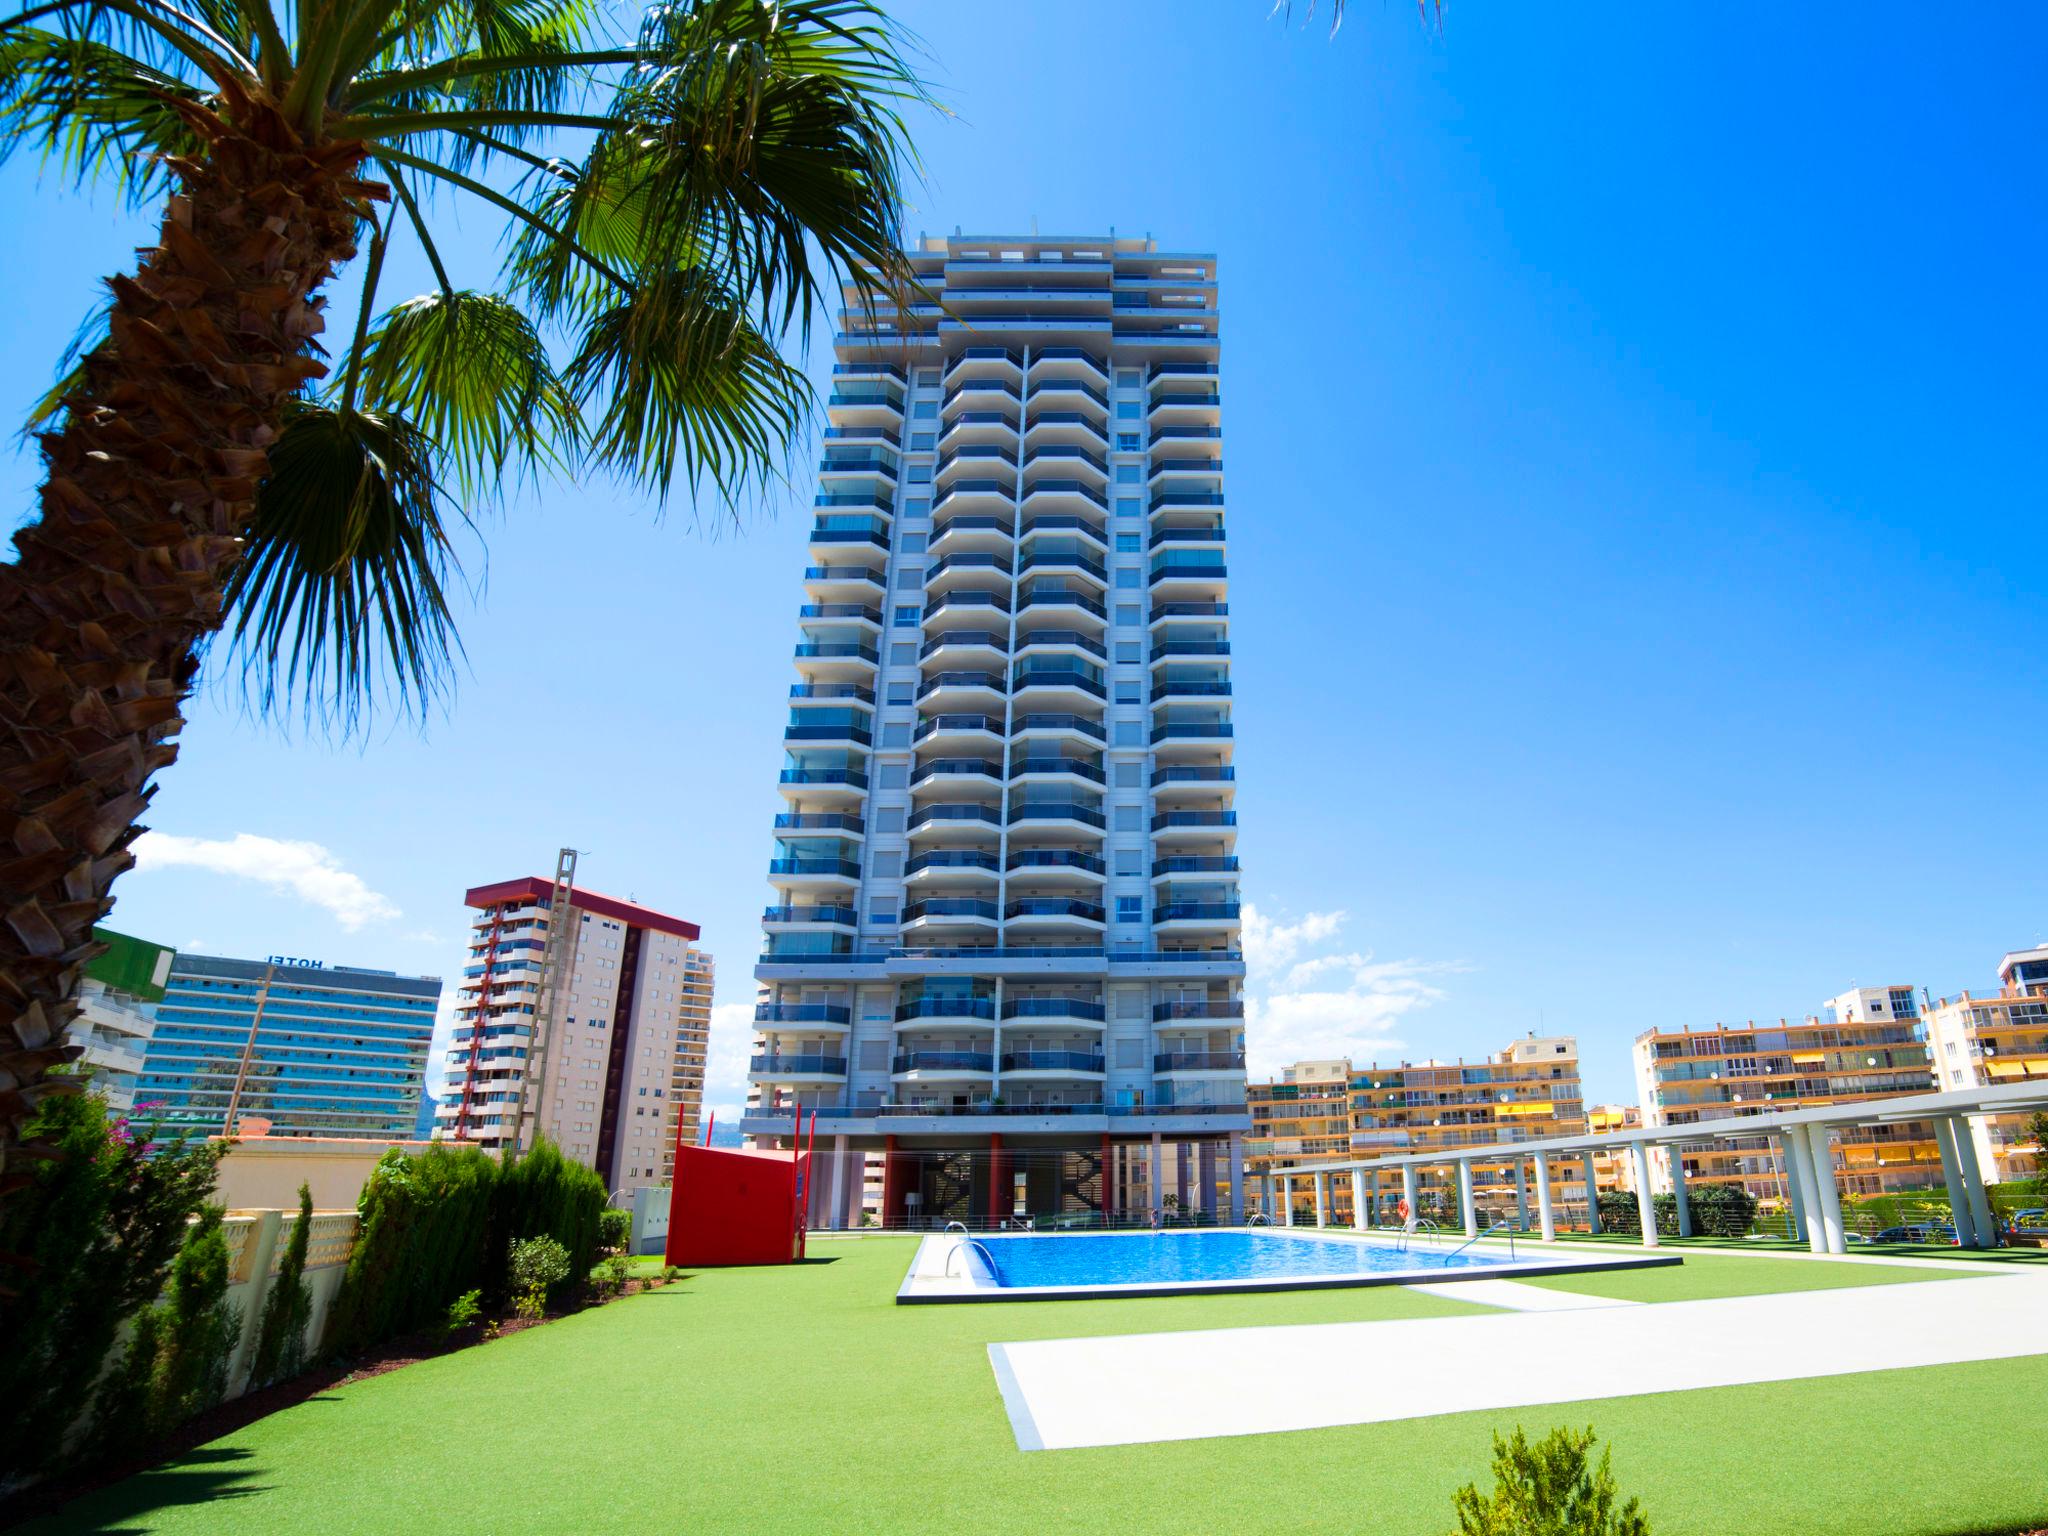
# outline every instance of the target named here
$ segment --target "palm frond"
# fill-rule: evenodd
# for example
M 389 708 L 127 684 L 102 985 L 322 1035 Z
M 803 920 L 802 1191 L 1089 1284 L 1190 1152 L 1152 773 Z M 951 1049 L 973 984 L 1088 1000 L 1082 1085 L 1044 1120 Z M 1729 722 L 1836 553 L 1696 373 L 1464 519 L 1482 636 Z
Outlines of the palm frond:
M 21 27 L 0 35 L 0 162 L 23 149 L 36 149 L 72 181 L 110 183 L 127 206 L 138 207 L 159 197 L 169 185 L 161 157 L 195 152 L 199 145 L 190 124 L 171 103 L 200 101 L 200 90 L 171 72 L 108 43 L 76 34 Z
M 454 473 L 455 485 L 469 502 L 490 496 L 505 473 L 561 467 L 577 446 L 579 422 L 575 401 L 552 368 L 546 348 L 526 315 L 502 296 L 459 290 L 416 297 L 387 311 L 368 334 L 360 364 L 361 395 L 368 408 L 396 413 L 430 438 Z
M 386 693 L 401 712 L 422 716 L 449 684 L 460 648 L 447 601 L 448 582 L 456 567 L 444 514 L 450 503 L 433 476 L 433 441 L 402 415 L 297 404 L 280 438 L 269 450 L 270 471 L 259 491 L 256 517 L 225 594 L 231 657 L 240 663 L 244 684 L 263 713 L 285 712 L 297 698 L 307 719 L 350 728 Z

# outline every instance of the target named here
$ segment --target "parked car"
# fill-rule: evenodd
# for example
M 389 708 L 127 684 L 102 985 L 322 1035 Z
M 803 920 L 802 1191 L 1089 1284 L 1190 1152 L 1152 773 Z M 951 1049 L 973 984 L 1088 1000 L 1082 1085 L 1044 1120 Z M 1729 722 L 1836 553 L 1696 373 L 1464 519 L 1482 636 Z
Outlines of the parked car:
M 1931 1228 L 1924 1224 L 1906 1224 L 1887 1227 L 1879 1231 L 1873 1241 L 1887 1243 L 1923 1243 L 1928 1241 Z

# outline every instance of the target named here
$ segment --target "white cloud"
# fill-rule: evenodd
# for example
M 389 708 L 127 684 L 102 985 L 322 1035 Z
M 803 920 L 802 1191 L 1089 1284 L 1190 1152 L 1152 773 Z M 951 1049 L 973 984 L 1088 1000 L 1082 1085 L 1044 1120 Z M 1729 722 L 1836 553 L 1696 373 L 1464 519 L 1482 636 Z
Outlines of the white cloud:
M 716 1003 L 711 1010 L 704 1092 L 704 1105 L 717 1107 L 722 1117 L 729 1111 L 735 1119 L 747 1096 L 747 1072 L 752 1043 L 756 1039 L 753 1003 Z
M 139 870 L 188 867 L 256 881 L 328 911 L 345 931 L 356 932 L 371 922 L 395 920 L 402 914 L 396 905 L 342 865 L 331 852 L 319 844 L 240 833 L 228 839 L 189 838 L 150 830 L 132 844 Z
M 1436 979 L 1466 969 L 1455 963 L 1412 960 L 1379 961 L 1369 952 L 1317 950 L 1337 937 L 1348 918 L 1343 911 L 1311 913 L 1296 921 L 1269 918 L 1247 903 L 1243 929 L 1247 963 L 1246 1022 L 1248 1066 L 1254 1079 L 1277 1077 L 1280 1069 L 1297 1061 L 1348 1057 L 1359 1063 L 1399 1055 L 1408 1044 L 1402 1032 L 1414 1015 L 1446 997 Z

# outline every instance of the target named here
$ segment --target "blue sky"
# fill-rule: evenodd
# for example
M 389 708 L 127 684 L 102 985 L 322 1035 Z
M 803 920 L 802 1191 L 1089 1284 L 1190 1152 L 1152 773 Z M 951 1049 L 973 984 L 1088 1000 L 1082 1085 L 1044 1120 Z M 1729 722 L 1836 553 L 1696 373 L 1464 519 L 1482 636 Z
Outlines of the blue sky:
M 1404 3 L 1353 5 L 1342 33 L 1267 19 L 1262 5 L 904 6 L 954 116 L 917 123 L 928 174 L 909 228 L 1142 233 L 1221 254 L 1243 858 L 1254 904 L 1254 1064 L 1314 1054 L 1479 1056 L 1527 1029 L 1579 1034 L 1590 1096 L 1632 1099 L 1627 1042 L 1644 1027 L 1804 1013 L 1849 984 L 1986 985 L 2001 952 L 2042 938 L 2044 393 L 2043 13 L 1999 7 L 1956 18 L 1891 8 L 1450 8 L 1434 32 Z M 121 883 L 114 925 L 179 945 L 457 974 L 466 885 L 544 869 L 558 843 L 585 849 L 584 881 L 698 919 L 721 967 L 712 1100 L 737 1099 L 805 525 L 803 483 L 715 538 L 606 485 L 552 487 L 487 518 L 487 581 L 462 618 L 469 668 L 448 718 L 340 748 L 248 720 L 231 687 L 203 700 L 154 807 L 159 858 Z M 16 234 L 0 255 L 13 302 L 0 348 L 9 411 L 33 399 L 101 274 L 124 266 L 147 227 L 11 166 L 0 175 Z M 498 230 L 472 213 L 457 243 L 480 281 Z M 34 461 L 0 458 L 7 507 L 32 505 Z

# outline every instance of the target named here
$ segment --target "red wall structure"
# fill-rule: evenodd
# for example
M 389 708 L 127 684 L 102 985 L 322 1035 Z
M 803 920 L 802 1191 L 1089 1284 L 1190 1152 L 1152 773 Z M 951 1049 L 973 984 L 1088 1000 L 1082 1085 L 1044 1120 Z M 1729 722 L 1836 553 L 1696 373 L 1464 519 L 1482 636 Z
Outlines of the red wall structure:
M 811 1161 L 807 1152 L 677 1146 L 666 1254 L 667 1264 L 691 1268 L 794 1263 L 803 1259 L 805 1236 L 802 1191 L 808 1191 Z

